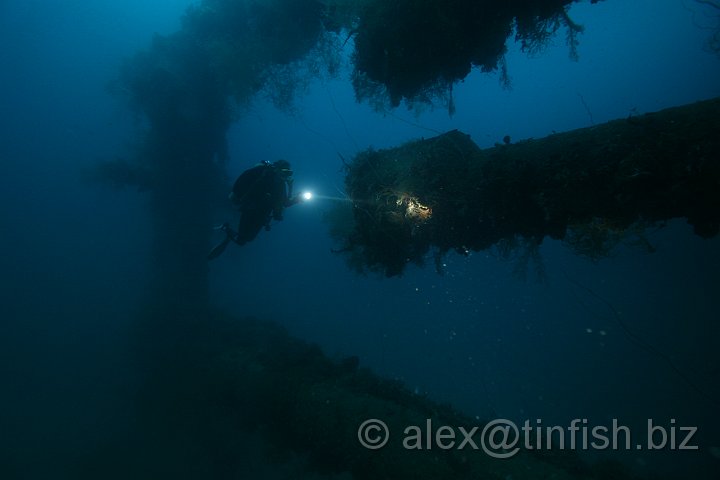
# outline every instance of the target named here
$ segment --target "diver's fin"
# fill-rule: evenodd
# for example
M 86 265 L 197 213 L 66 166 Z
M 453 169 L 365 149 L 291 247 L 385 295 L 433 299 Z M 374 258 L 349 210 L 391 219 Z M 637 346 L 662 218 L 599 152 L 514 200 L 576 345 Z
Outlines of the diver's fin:
M 208 255 L 208 260 L 212 260 L 220 256 L 225 250 L 231 239 L 229 234 L 223 241 L 214 247 Z

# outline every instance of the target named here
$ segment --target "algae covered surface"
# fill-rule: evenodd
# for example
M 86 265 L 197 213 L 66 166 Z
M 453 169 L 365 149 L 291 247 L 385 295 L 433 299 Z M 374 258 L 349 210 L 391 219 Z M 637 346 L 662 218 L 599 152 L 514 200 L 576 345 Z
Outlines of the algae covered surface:
M 441 256 L 451 249 L 460 253 L 490 249 L 536 248 L 546 237 L 563 240 L 574 252 L 595 260 L 608 256 L 619 243 L 627 242 L 653 249 L 642 234 L 675 217 L 686 218 L 698 235 L 708 238 L 717 235 L 720 224 L 718 213 L 720 172 L 718 139 L 718 99 L 613 122 L 543 138 L 503 144 L 481 151 L 466 134 L 455 130 L 433 138 L 414 141 L 392 149 L 363 151 L 347 166 L 346 189 L 353 207 L 339 206 L 340 211 L 328 216 L 329 222 L 338 222 L 332 230 L 352 266 L 358 269 L 380 270 L 390 277 L 402 273 L 407 263 L 422 264 L 430 250 Z M 354 222 L 340 219 L 351 214 Z

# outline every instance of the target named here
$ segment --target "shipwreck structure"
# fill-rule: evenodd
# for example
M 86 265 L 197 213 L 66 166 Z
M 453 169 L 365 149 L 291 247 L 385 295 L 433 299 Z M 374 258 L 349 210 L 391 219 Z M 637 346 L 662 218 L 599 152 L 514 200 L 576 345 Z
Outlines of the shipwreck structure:
M 408 450 L 392 439 L 383 450 L 370 450 L 358 444 L 357 429 L 368 418 L 386 419 L 391 430 L 427 421 L 472 427 L 485 425 L 357 368 L 357 360 L 330 361 L 315 347 L 293 339 L 269 323 L 223 318 L 209 306 L 207 262 L 214 213 L 220 210 L 228 181 L 226 132 L 242 106 L 259 94 L 269 95 L 280 107 L 290 105 L 295 94 L 324 67 L 332 76 L 346 41 L 353 37 L 352 80 L 357 98 L 379 105 L 443 100 L 452 111 L 452 86 L 474 69 L 502 71 L 506 40 L 514 35 L 526 51 L 537 50 L 564 27 L 572 56 L 581 28 L 566 15 L 572 0 L 515 1 L 255 0 L 203 0 L 186 11 L 179 32 L 159 37 L 125 63 L 116 85 L 146 124 L 134 158 L 101 165 L 99 175 L 117 185 L 131 185 L 149 193 L 155 235 L 154 260 L 156 280 L 148 313 L 141 321 L 138 351 L 144 373 L 135 428 L 86 469 L 94 479 L 98 465 L 110 465 L 117 478 L 246 478 L 237 438 L 240 432 L 254 431 L 283 455 L 301 454 L 310 460 L 307 471 L 362 479 L 565 478 L 629 478 L 615 471 L 585 465 L 572 455 L 521 453 L 510 462 L 497 461 L 476 452 Z M 717 232 L 717 159 L 718 103 L 714 102 L 667 114 L 630 119 L 588 130 L 482 151 L 458 131 L 391 150 L 363 152 L 348 168 L 347 187 L 354 208 L 337 216 L 334 230 L 356 264 L 396 276 L 409 261 L 421 262 L 427 252 L 487 248 L 504 240 L 524 238 L 538 242 L 546 235 L 565 238 L 577 231 L 577 245 L 593 244 L 597 232 L 624 232 L 638 222 L 685 216 L 707 237 Z
M 352 266 L 361 270 L 379 270 L 390 276 L 401 274 L 408 263 L 422 264 L 431 250 L 438 256 L 452 250 L 463 253 L 491 248 L 535 248 L 546 237 L 562 240 L 578 253 L 597 260 L 607 254 L 620 242 L 631 242 L 652 249 L 642 234 L 648 228 L 674 218 L 686 218 L 698 236 L 715 237 L 720 226 L 720 98 L 549 136 L 541 139 L 501 144 L 483 151 L 466 135 L 457 130 L 387 150 L 366 150 L 347 165 L 346 188 L 353 209 L 343 207 L 329 215 L 333 233 Z
M 99 167 L 99 176 L 114 185 L 134 185 L 150 195 L 154 228 L 155 299 L 176 317 L 202 315 L 208 306 L 207 253 L 211 246 L 213 214 L 222 208 L 224 192 L 228 190 L 226 133 L 238 112 L 237 105 L 246 105 L 257 95 L 269 96 L 278 107 L 287 108 L 308 82 L 320 75 L 337 75 L 345 44 L 352 38 L 352 81 L 357 99 L 378 106 L 437 102 L 453 110 L 452 87 L 476 68 L 486 71 L 504 70 L 505 44 L 514 35 L 526 52 L 537 51 L 561 30 L 565 30 L 572 57 L 581 28 L 566 13 L 573 0 L 518 1 L 474 0 L 443 1 L 327 0 L 204 0 L 186 10 L 180 30 L 167 36 L 156 35 L 151 44 L 124 63 L 115 86 L 144 121 L 146 127 L 131 158 L 107 162 Z
M 357 358 L 330 359 L 316 346 L 297 339 L 275 324 L 250 318 L 240 319 L 214 313 L 212 322 L 199 322 L 182 333 L 175 331 L 175 345 L 182 345 L 175 356 L 153 374 L 154 382 L 142 393 L 142 432 L 107 450 L 113 459 L 112 478 L 248 478 L 248 446 L 240 440 L 249 433 L 255 445 L 265 447 L 249 455 L 267 455 L 279 466 L 293 458 L 303 458 L 301 471 L 278 478 L 293 478 L 374 480 L 378 479 L 459 480 L 483 478 L 497 480 L 509 478 L 575 480 L 636 478 L 625 467 L 607 459 L 591 465 L 575 451 L 558 449 L 525 449 L 523 431 L 510 430 L 505 448 L 499 448 L 505 427 L 460 412 L 415 393 L 396 381 L 381 378 L 361 366 Z M 454 428 L 455 438 L 448 438 L 448 428 Z

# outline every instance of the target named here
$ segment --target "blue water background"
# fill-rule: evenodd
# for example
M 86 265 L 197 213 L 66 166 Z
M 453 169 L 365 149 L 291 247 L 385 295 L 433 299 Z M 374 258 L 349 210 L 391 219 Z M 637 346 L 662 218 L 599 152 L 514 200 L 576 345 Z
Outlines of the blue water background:
M 668 453 L 629 452 L 621 456 L 641 472 L 670 468 L 708 476 L 720 465 L 708 448 L 720 446 L 718 410 L 663 361 L 629 341 L 608 305 L 573 282 L 578 282 L 609 302 L 635 334 L 671 358 L 694 383 L 718 396 L 720 322 L 720 240 L 697 238 L 681 219 L 648 237 L 657 250 L 653 255 L 621 247 L 613 257 L 595 264 L 574 255 L 559 242 L 546 240 L 541 249 L 547 278 L 539 283 L 531 267 L 525 282 L 512 273 L 514 266 L 489 252 L 447 256 L 444 276 L 412 267 L 402 278 L 359 277 L 335 255 L 321 215 L 328 201 L 317 200 L 288 210 L 285 220 L 244 248 L 233 248 L 211 266 L 211 293 L 214 304 L 237 314 L 273 319 L 300 337 L 320 344 L 329 356 L 359 355 L 362 364 L 385 376 L 402 380 L 409 388 L 483 418 L 542 419 L 544 424 L 566 424 L 572 418 L 588 418 L 595 423 L 618 421 L 641 429 L 648 418 L 700 427 L 698 452 Z M 65 464 L 110 435 L 128 407 L 123 399 L 135 375 L 127 348 L 128 327 L 140 309 L 150 281 L 151 229 L 147 198 L 133 191 L 114 191 L 85 181 L 83 171 L 100 160 L 128 154 L 140 128 L 131 110 L 107 90 L 123 59 L 149 44 L 153 33 L 173 33 L 189 1 L 125 2 L 6 0 L 0 2 L 0 373 L 0 459 L 37 459 L 46 464 Z M 497 75 L 475 72 L 454 89 L 457 112 L 452 118 L 443 107 L 416 113 L 401 108 L 383 115 L 355 102 L 347 72 L 335 80 L 313 83 L 293 114 L 278 111 L 261 97 L 245 110 L 229 134 L 231 177 L 262 160 L 289 159 L 296 173 L 296 185 L 329 196 L 342 196 L 341 160 L 367 147 L 384 148 L 458 127 L 485 148 L 509 135 L 516 141 L 720 96 L 720 58 L 703 47 L 716 21 L 707 10 L 688 0 L 609 0 L 596 5 L 577 4 L 569 14 L 587 30 L 580 38 L 579 62 L 570 61 L 562 33 L 541 53 L 530 58 L 511 43 L 507 61 L 513 89 L 502 89 Z

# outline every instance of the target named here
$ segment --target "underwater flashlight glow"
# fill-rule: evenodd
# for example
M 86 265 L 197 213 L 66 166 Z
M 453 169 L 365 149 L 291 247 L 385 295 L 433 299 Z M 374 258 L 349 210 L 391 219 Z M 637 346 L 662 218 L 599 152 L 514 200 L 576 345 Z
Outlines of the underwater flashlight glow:
M 308 191 L 307 191 L 302 194 L 302 198 L 307 201 L 312 199 L 313 195 L 312 192 Z

